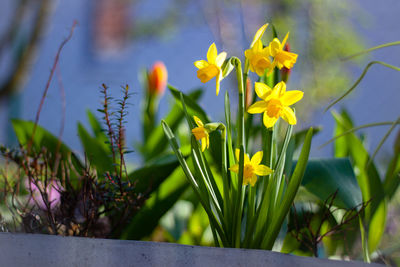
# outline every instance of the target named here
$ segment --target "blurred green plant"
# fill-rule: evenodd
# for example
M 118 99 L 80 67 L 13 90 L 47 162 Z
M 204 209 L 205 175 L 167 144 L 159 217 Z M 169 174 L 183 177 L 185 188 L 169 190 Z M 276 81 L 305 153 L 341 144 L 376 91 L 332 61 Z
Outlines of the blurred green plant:
M 14 215 L 12 219 L 14 223 L 9 224 L 8 227 L 14 225 L 14 230 L 21 230 L 66 235 L 111 237 L 118 238 L 133 218 L 142 212 L 141 208 L 152 193 L 156 191 L 160 185 L 175 169 L 178 165 L 177 161 L 170 158 L 163 158 L 132 172 L 128 172 L 123 155 L 129 152 L 125 147 L 124 121 L 126 116 L 126 106 L 129 95 L 127 86 L 123 88 L 124 98 L 117 102 L 119 107 L 116 113 L 110 111 L 111 99 L 107 94 L 107 87 L 103 84 L 104 102 L 102 111 L 105 124 L 105 129 L 92 113 L 88 112 L 92 133 L 88 132 L 79 122 L 78 127 L 79 136 L 86 155 L 84 164 L 76 154 L 56 137 L 33 122 L 18 120 L 13 121 L 14 129 L 21 147 L 13 152 L 3 146 L 1 150 L 3 156 L 7 161 L 2 172 L 1 180 L 2 188 L 1 194 L 4 203 Z M 60 195 L 58 199 L 51 199 L 47 189 L 48 185 Z M 14 164 L 12 168 L 7 167 L 11 160 Z M 33 220 L 36 227 L 32 228 Z M 44 206 L 37 205 L 43 202 Z
M 393 121 L 389 122 L 384 122 L 372 123 L 355 127 L 354 126 L 349 114 L 344 110 L 339 114 L 334 112 L 333 115 L 336 122 L 335 137 L 323 145 L 334 142 L 335 157 L 350 157 L 355 168 L 357 180 L 361 190 L 364 201 L 369 201 L 370 205 L 367 206 L 360 219 L 360 226 L 362 235 L 364 260 L 369 261 L 372 254 L 377 250 L 385 230 L 388 206 L 390 202 L 397 190 L 400 182 L 399 178 L 400 172 L 400 161 L 399 136 L 395 139 L 394 154 L 385 168 L 385 175 L 381 176 L 378 171 L 374 161 L 376 155 L 388 137 L 400 123 L 400 117 Z M 369 127 L 383 126 L 386 125 L 391 126 L 387 132 L 382 138 L 374 152 L 370 155 L 364 145 L 363 139 L 356 135 L 355 132 L 361 129 Z M 329 109 L 334 105 L 338 103 L 351 93 L 357 87 L 364 77 L 371 66 L 375 64 L 379 64 L 386 67 L 400 72 L 400 68 L 380 61 L 372 61 L 367 64 L 362 73 L 355 83 L 340 97 L 329 105 L 325 110 Z M 375 50 L 393 46 L 400 45 L 400 41 L 379 45 L 344 58 L 344 60 L 348 60 Z

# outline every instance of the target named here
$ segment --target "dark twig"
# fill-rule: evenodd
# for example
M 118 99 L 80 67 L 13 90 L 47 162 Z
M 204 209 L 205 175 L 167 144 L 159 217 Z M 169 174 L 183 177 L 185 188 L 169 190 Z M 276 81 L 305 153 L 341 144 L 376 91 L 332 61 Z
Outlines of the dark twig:
M 58 49 L 53 65 L 51 69 L 50 74 L 48 79 L 39 105 L 38 110 L 36 114 L 34 127 L 32 131 L 32 134 L 31 139 L 28 145 L 28 154 L 30 151 L 30 149 L 33 142 L 35 133 L 39 119 L 42 108 L 51 82 L 58 63 L 61 52 L 66 43 L 71 39 L 75 28 L 78 22 L 74 21 L 69 34 L 67 38 L 63 40 Z

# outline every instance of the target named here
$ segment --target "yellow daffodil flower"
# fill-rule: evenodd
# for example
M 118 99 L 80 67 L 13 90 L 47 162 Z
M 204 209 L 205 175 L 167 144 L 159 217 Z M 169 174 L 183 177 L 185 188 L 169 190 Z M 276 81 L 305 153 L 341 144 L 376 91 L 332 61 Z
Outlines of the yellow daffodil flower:
M 282 42 L 281 44 L 278 38 L 274 38 L 272 42 L 271 41 L 268 47 L 269 47 L 269 52 L 272 57 L 274 57 L 273 63 L 273 66 L 277 66 L 280 70 L 284 67 L 288 68 L 286 69 L 291 69 L 296 62 L 298 55 L 284 50 L 285 44 L 288 38 L 289 34 L 288 32 Z
M 251 159 L 251 161 L 248 154 L 244 155 L 243 178 L 243 185 L 246 185 L 250 183 L 251 186 L 254 186 L 257 181 L 257 175 L 259 176 L 263 176 L 271 174 L 273 171 L 268 167 L 262 164 L 260 164 L 263 157 L 263 153 L 264 152 L 260 151 L 256 153 L 255 153 Z M 239 171 L 239 166 L 240 165 L 236 164 L 229 168 L 229 169 L 234 172 L 238 173 Z M 239 157 L 240 151 L 239 149 L 235 149 L 235 154 L 237 161 L 239 161 Z
M 273 127 L 280 116 L 287 122 L 292 125 L 296 124 L 297 120 L 294 112 L 289 106 L 297 102 L 302 98 L 304 93 L 298 90 L 286 91 L 286 84 L 282 81 L 275 85 L 273 89 L 262 83 L 255 82 L 255 89 L 256 93 L 262 100 L 255 103 L 248 108 L 247 112 L 253 114 L 260 113 L 264 113 L 263 117 L 263 121 L 264 125 L 268 128 Z
M 245 56 L 249 63 L 250 70 L 257 73 L 260 76 L 264 75 L 265 70 L 268 69 L 270 70 L 269 73 L 272 72 L 273 68 L 272 64 L 271 64 L 269 47 L 264 48 L 262 43 L 261 38 L 269 24 L 265 24 L 258 30 L 254 37 L 249 49 L 245 51 Z
M 203 153 L 206 148 L 209 148 L 209 133 L 207 129 L 205 128 L 203 123 L 197 116 L 193 116 L 194 120 L 198 127 L 192 129 L 192 133 L 193 133 L 196 139 L 201 141 L 201 149 Z
M 215 43 L 212 43 L 208 50 L 207 55 L 207 60 L 200 60 L 193 63 L 199 69 L 197 72 L 197 76 L 202 83 L 206 83 L 214 77 L 216 77 L 216 95 L 220 94 L 219 93 L 220 87 L 220 82 L 222 79 L 222 72 L 221 68 L 227 56 L 226 52 L 222 52 L 218 55 L 217 49 Z

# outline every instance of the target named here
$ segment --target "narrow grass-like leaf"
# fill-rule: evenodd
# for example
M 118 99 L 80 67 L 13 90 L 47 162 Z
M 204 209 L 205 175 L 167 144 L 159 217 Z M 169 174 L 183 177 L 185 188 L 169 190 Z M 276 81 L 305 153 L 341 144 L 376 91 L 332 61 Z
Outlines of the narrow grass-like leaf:
M 175 137 L 168 125 L 162 120 L 162 125 L 167 138 L 177 157 L 186 176 L 191 184 L 193 189 L 201 202 L 204 208 L 208 215 L 210 221 L 210 225 L 215 228 L 223 243 L 226 244 L 228 243 L 226 237 L 220 224 L 217 220 L 209 204 L 208 196 L 203 191 L 199 190 L 199 186 L 196 181 L 189 168 L 179 148 L 179 146 Z
M 359 84 L 366 74 L 368 70 L 371 66 L 375 64 L 379 64 L 397 71 L 400 71 L 400 68 L 380 61 L 373 61 L 369 63 L 368 63 L 366 67 L 364 69 L 362 73 L 355 83 L 351 86 L 351 88 L 347 90 L 344 94 L 327 106 L 324 111 L 325 112 L 331 108 L 333 106 L 339 102 L 352 92 L 357 86 Z
M 37 152 L 41 152 L 42 148 L 46 148 L 48 152 L 52 153 L 49 164 L 53 166 L 57 159 L 55 153 L 59 148 L 58 152 L 61 156 L 63 160 L 68 160 L 70 156 L 72 163 L 74 167 L 79 173 L 83 173 L 83 165 L 76 154 L 72 152 L 72 151 L 67 145 L 62 142 L 59 144 L 60 140 L 48 131 L 41 126 L 37 125 L 31 148 L 32 149 Z M 15 133 L 20 144 L 25 148 L 27 148 L 28 144 L 31 140 L 34 127 L 34 122 L 21 120 L 17 119 L 13 119 L 12 123 Z M 71 172 L 71 178 L 77 179 L 78 177 L 75 172 Z
M 344 136 L 350 133 L 352 133 L 361 129 L 372 127 L 381 126 L 386 126 L 395 124 L 397 123 L 394 121 L 388 121 L 386 122 L 382 122 L 366 124 L 356 127 L 350 129 L 338 135 L 337 135 L 323 144 L 318 147 L 318 149 L 320 149 L 333 142 L 339 138 Z M 396 124 L 400 124 L 400 122 L 399 122 Z
M 156 127 L 148 138 L 146 142 L 141 149 L 144 153 L 145 158 L 148 160 L 152 159 L 158 156 L 167 148 L 168 144 L 166 137 L 165 137 L 162 125 Z M 172 131 L 176 130 L 184 118 L 184 114 L 180 104 L 176 102 L 172 107 L 170 112 L 163 120 L 168 124 Z M 189 98 L 193 99 L 193 101 L 200 99 L 203 91 L 200 89 L 190 92 L 188 95 Z
M 181 101 L 181 93 L 183 96 L 183 98 L 186 105 L 188 111 L 190 115 L 195 115 L 200 118 L 203 122 L 204 123 L 209 123 L 210 121 L 207 115 L 201 107 L 191 98 L 177 89 L 171 85 L 168 85 L 168 87 L 173 96 L 176 100 L 177 101 Z
M 391 133 L 397 125 L 398 124 L 400 123 L 400 118 L 399 116 L 395 122 L 394 121 L 390 128 L 386 133 L 377 146 L 369 160 L 367 164 L 367 166 L 371 163 L 380 149 Z
M 279 231 L 285 218 L 289 211 L 302 180 L 303 176 L 305 172 L 311 146 L 311 142 L 313 134 L 312 128 L 310 128 L 306 136 L 301 152 L 298 162 L 291 178 L 290 178 L 288 186 L 283 199 L 282 203 L 276 213 L 277 213 L 271 220 L 271 225 L 268 230 L 260 247 L 263 249 L 271 250 L 274 243 L 279 233 Z
M 348 151 L 354 164 L 358 169 L 359 171 L 356 176 L 361 190 L 364 202 L 370 201 L 370 204 L 365 208 L 364 215 L 364 222 L 368 228 L 368 241 L 369 251 L 372 252 L 376 249 L 382 236 L 385 227 L 387 207 L 386 207 L 385 192 L 378 172 L 373 162 L 368 164 L 370 157 L 359 138 L 353 133 L 351 133 L 345 136 Z M 337 124 L 341 126 L 343 131 L 353 128 L 353 126 L 346 111 L 341 114 L 332 113 L 337 123 Z M 385 218 L 379 218 L 375 216 L 382 216 Z
M 395 146 L 397 145 L 395 145 L 394 154 L 388 166 L 383 185 L 384 187 L 385 194 L 388 198 L 389 201 L 392 197 L 393 197 L 399 186 L 400 182 L 400 149 Z M 397 136 L 395 143 L 399 143 L 400 145 L 400 130 Z
M 365 262 L 370 263 L 370 258 L 368 248 L 368 240 L 365 227 L 363 221 L 361 217 L 359 217 L 359 221 L 361 236 L 361 241 L 363 253 L 363 258 Z
M 345 61 L 346 61 L 361 55 L 366 54 L 375 50 L 381 49 L 387 47 L 400 45 L 400 41 L 397 41 L 393 42 L 387 43 L 373 47 L 370 48 L 356 53 L 346 57 L 340 60 Z
M 89 160 L 90 164 L 95 167 L 100 178 L 106 171 L 112 172 L 114 169 L 113 162 L 110 156 L 111 155 L 111 151 L 107 145 L 98 140 L 99 139 L 94 138 L 89 134 L 81 123 L 78 123 L 78 134 L 86 155 Z

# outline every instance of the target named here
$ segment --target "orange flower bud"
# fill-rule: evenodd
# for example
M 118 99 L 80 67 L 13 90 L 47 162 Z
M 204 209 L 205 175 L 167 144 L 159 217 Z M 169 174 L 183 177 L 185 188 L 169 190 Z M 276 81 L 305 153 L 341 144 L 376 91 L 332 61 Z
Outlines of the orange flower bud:
M 168 74 L 167 70 L 163 62 L 159 61 L 158 61 L 153 64 L 153 65 L 148 75 L 148 89 L 150 93 L 151 94 L 162 95 L 164 92 L 167 84 Z
M 282 80 L 283 81 L 286 83 L 287 82 L 291 72 L 291 69 L 289 69 L 285 67 L 284 66 L 281 70 L 281 74 Z M 284 49 L 284 51 L 290 52 L 290 47 L 289 43 L 286 43 Z

